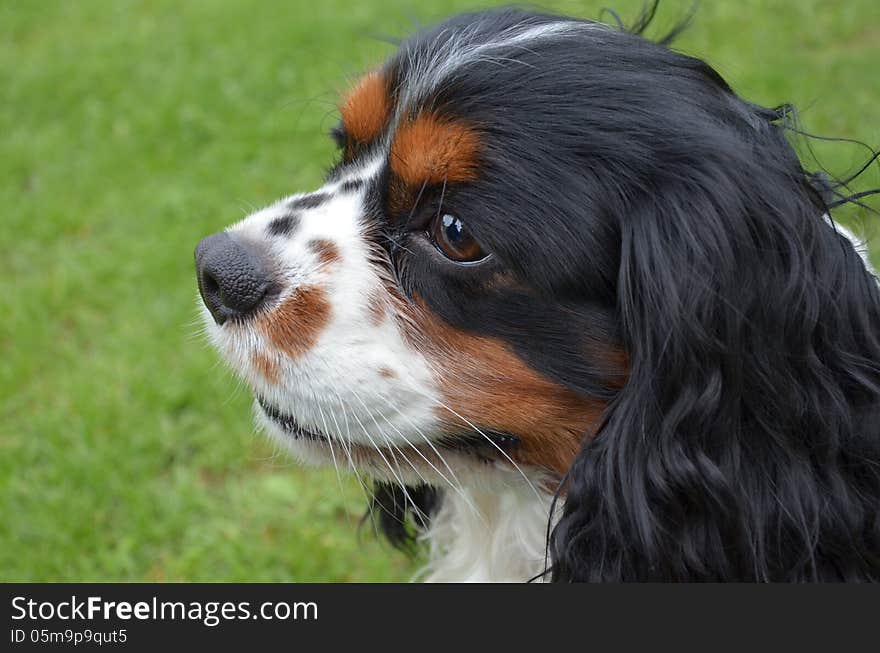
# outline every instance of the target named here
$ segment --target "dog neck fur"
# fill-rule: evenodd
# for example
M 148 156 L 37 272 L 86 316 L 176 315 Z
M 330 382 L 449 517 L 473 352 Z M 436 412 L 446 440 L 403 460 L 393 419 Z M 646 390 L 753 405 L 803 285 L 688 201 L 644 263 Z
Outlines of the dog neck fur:
M 544 569 L 547 527 L 553 496 L 551 492 L 524 486 L 512 487 L 508 485 L 502 488 L 465 488 L 462 493 L 446 492 L 425 536 L 429 547 L 429 562 L 418 576 L 426 582 L 524 582 L 534 577 Z M 557 504 L 557 513 L 561 508 L 561 500 Z

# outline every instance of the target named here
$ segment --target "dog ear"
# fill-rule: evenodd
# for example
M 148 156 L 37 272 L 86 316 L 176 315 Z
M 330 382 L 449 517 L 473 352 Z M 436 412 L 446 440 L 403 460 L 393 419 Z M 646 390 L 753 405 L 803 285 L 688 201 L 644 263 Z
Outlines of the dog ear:
M 824 205 L 787 153 L 781 162 L 763 160 L 760 167 L 705 161 L 691 179 L 665 182 L 661 191 L 631 200 L 622 225 L 617 307 L 631 366 L 628 382 L 607 410 L 605 422 L 573 462 L 563 488 L 564 508 L 550 539 L 551 573 L 554 580 L 751 580 L 770 581 L 880 579 L 880 292 L 850 243 L 822 217 Z

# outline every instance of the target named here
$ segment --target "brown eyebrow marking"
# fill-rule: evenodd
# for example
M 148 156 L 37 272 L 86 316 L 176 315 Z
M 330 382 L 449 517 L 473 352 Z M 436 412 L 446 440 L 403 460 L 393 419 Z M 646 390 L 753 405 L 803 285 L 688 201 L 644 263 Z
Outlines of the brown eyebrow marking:
M 388 82 L 384 74 L 380 71 L 373 71 L 362 78 L 344 99 L 340 110 L 344 127 L 348 136 L 358 143 L 368 143 L 379 135 L 388 121 L 390 114 L 391 105 Z
M 423 113 L 398 127 L 390 151 L 390 166 L 394 173 L 408 186 L 418 188 L 425 184 L 431 185 L 446 182 L 457 182 L 470 180 L 476 177 L 478 163 L 477 156 L 480 143 L 479 136 L 475 129 L 460 121 L 443 117 L 433 113 Z

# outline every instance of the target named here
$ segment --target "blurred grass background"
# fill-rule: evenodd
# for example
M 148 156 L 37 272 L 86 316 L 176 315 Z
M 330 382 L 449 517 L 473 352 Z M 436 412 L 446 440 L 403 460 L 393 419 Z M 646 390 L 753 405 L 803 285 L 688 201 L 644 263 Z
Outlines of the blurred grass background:
M 356 527 L 365 504 L 360 488 L 347 481 L 341 494 L 334 472 L 296 468 L 252 431 L 248 397 L 198 335 L 192 251 L 197 240 L 284 194 L 316 187 L 333 151 L 325 131 L 336 122 L 334 102 L 348 81 L 392 51 L 375 36 L 408 34 L 417 19 L 424 22 L 492 3 L 450 0 L 425 4 L 410 0 L 289 2 L 85 0 L 81 2 L 2 0 L 0 9 L 0 412 L 0 580 L 310 581 L 401 580 L 411 576 L 413 565 Z M 790 100 L 800 107 L 804 128 L 819 134 L 855 138 L 880 146 L 880 4 L 874 0 L 745 0 L 737 3 L 704 1 L 678 48 L 707 59 L 747 98 L 769 106 Z M 840 175 L 857 168 L 868 154 L 854 145 L 817 143 L 813 147 L 826 167 Z M 607 4 L 630 20 L 641 4 L 631 0 L 543 2 L 553 10 L 595 18 Z M 655 34 L 688 9 L 689 3 L 672 0 L 662 3 Z M 880 185 L 876 167 L 856 188 Z

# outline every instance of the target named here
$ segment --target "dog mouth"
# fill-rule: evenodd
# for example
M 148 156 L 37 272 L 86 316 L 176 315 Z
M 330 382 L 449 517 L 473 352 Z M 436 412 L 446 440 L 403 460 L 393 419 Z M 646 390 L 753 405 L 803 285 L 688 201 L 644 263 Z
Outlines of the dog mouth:
M 258 403 L 263 412 L 271 421 L 282 429 L 286 434 L 294 439 L 310 440 L 318 442 L 327 442 L 329 437 L 318 431 L 312 430 L 305 427 L 292 416 L 282 412 L 274 406 L 261 397 L 257 397 Z
M 424 454 L 438 449 L 467 455 L 486 463 L 498 460 L 511 460 L 520 444 L 520 437 L 511 434 L 482 429 L 472 432 L 444 436 L 431 442 L 426 453 L 422 446 L 409 444 L 406 448 L 419 449 Z M 332 447 L 333 442 L 341 444 L 341 441 L 314 428 L 304 426 L 293 416 L 282 411 L 258 395 L 257 401 L 264 415 L 290 438 Z M 348 448 L 357 447 L 366 451 L 381 452 L 381 447 L 370 447 L 363 445 L 355 445 L 348 441 Z

